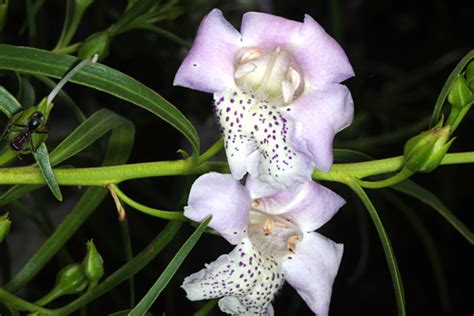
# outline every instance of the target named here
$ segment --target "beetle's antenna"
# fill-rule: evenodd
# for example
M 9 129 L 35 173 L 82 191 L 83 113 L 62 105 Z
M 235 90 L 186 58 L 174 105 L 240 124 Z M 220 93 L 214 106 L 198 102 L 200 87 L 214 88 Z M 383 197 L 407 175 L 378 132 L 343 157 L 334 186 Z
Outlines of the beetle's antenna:
M 47 98 L 47 102 L 48 104 L 52 103 L 52 102 L 59 92 L 64 86 L 71 78 L 74 75 L 79 71 L 86 66 L 91 63 L 96 63 L 98 59 L 98 54 L 93 55 L 93 56 L 82 61 L 77 65 L 63 77 L 55 87 L 50 93 Z

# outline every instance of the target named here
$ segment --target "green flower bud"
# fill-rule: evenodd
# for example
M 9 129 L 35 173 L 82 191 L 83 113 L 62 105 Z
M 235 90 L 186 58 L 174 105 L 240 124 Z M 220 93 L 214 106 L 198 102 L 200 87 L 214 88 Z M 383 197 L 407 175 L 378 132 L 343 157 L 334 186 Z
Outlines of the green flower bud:
M 86 244 L 87 248 L 87 252 L 82 264 L 84 273 L 87 278 L 88 278 L 89 282 L 89 288 L 95 287 L 102 276 L 103 276 L 104 272 L 103 264 L 103 260 L 101 256 L 94 245 L 93 240 L 89 240 Z
M 44 306 L 57 298 L 64 295 L 73 294 L 79 293 L 80 291 L 84 290 L 88 283 L 88 281 L 80 264 L 77 263 L 66 266 L 57 274 L 55 285 L 51 291 L 43 297 L 34 303 L 40 306 Z
M 441 127 L 442 123 L 441 121 L 437 126 L 430 130 L 423 132 L 407 141 L 404 147 L 405 166 L 409 169 L 416 172 L 430 172 L 438 166 L 454 140 L 454 138 L 448 141 L 450 133 L 450 126 Z
M 55 286 L 53 291 L 56 290 L 60 291 L 62 295 L 73 294 L 77 293 L 81 291 L 86 287 L 88 282 L 81 265 L 76 263 L 77 264 L 72 264 L 65 267 L 58 273 Z
M 109 52 L 109 48 L 111 37 L 108 31 L 96 33 L 88 37 L 85 41 L 81 46 L 79 50 L 78 57 L 84 59 L 89 58 L 96 54 L 100 55 L 99 56 L 99 60 L 103 60 L 107 56 Z
M 11 225 L 11 221 L 8 218 L 9 213 L 3 214 L 5 215 L 0 216 L 0 242 L 2 242 L 5 237 L 8 233 L 10 229 Z
M 470 62 L 467 66 L 466 69 L 465 76 L 469 86 L 472 91 L 474 91 L 474 62 Z
M 458 76 L 452 84 L 447 98 L 449 103 L 453 105 L 454 107 L 461 108 L 473 100 L 473 94 L 470 89 L 467 82 L 462 76 L 458 74 Z

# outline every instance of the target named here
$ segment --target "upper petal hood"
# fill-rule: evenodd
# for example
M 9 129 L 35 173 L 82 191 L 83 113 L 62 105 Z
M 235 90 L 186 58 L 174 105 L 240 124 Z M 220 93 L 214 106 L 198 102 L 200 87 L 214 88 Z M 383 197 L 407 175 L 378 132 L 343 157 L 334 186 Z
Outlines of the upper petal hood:
M 240 33 L 224 18 L 222 12 L 217 9 L 213 9 L 201 22 L 197 35 L 191 48 L 176 74 L 173 84 L 201 91 L 212 93 L 229 89 L 234 88 L 234 58 L 239 48 L 241 37 Z
M 208 225 L 219 233 L 232 244 L 237 244 L 246 234 L 246 230 L 248 222 L 248 214 L 250 207 L 250 195 L 246 189 L 237 181 L 233 179 L 231 175 L 214 173 L 210 173 L 200 176 L 192 185 L 188 201 L 188 205 L 184 209 L 184 215 L 189 218 L 195 221 L 201 221 L 209 215 L 212 215 L 212 219 Z
M 337 211 L 345 204 L 345 200 L 331 190 L 312 181 L 308 181 L 292 190 L 286 191 L 282 191 L 258 200 L 258 206 L 253 207 L 257 209 L 270 214 L 280 215 L 297 224 L 303 231 L 312 231 L 319 228 L 332 218 Z

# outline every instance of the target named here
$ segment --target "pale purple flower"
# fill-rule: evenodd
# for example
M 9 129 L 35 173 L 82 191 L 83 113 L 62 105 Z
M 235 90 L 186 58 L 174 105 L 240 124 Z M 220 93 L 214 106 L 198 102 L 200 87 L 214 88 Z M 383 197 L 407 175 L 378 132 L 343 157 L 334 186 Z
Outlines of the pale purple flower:
M 256 180 L 266 182 L 279 189 L 289 189 L 308 180 L 314 167 L 328 172 L 332 164 L 332 143 L 335 134 L 350 124 L 353 116 L 353 104 L 349 89 L 339 83 L 354 75 L 353 70 L 343 50 L 312 17 L 306 14 L 303 23 L 263 13 L 251 12 L 244 14 L 240 33 L 229 24 L 218 9 L 213 9 L 202 21 L 192 47 L 176 74 L 174 84 L 214 94 L 215 108 L 225 141 L 226 152 L 232 175 L 239 180 L 248 172 Z
M 199 300 L 219 298 L 219 307 L 225 313 L 243 315 L 274 315 L 271 302 L 286 280 L 299 294 L 316 315 L 327 315 L 334 281 L 342 258 L 343 246 L 335 243 L 314 231 L 326 223 L 345 202 L 340 196 L 315 182 L 309 181 L 289 191 L 284 191 L 266 197 L 255 196 L 250 188 L 256 184 L 243 186 L 230 175 L 208 173 L 198 178 L 191 188 L 188 205 L 185 209 L 185 216 L 195 221 L 201 221 L 209 215 L 213 215 L 210 226 L 236 247 L 228 254 L 222 255 L 215 261 L 206 265 L 204 269 L 187 277 L 182 286 L 190 300 Z

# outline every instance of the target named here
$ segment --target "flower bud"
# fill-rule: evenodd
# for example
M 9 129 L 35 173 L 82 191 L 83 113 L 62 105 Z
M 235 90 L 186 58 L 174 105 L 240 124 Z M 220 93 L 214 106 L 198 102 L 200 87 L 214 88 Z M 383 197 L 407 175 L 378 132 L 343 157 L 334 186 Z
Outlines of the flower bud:
M 451 86 L 449 93 L 447 98 L 449 103 L 456 107 L 460 109 L 473 100 L 473 94 L 469 87 L 467 82 L 459 73 L 457 77 Z
M 77 293 L 81 291 L 86 287 L 88 282 L 86 277 L 80 264 L 76 263 L 65 267 L 57 274 L 56 281 L 55 285 L 52 290 L 43 297 L 35 302 L 36 305 L 43 306 L 55 300 L 55 299 L 64 295 L 73 294 Z
M 53 291 L 57 291 L 61 293 L 61 295 L 73 294 L 77 293 L 81 291 L 86 287 L 88 282 L 85 274 L 80 264 L 76 263 L 65 267 L 58 273 L 55 286 Z
M 109 32 L 105 31 L 103 32 L 95 33 L 88 37 L 85 41 L 81 46 L 79 50 L 78 56 L 80 59 L 84 59 L 89 58 L 97 54 L 99 55 L 99 60 L 102 60 L 108 55 L 111 38 Z
M 450 133 L 450 126 L 441 127 L 442 123 L 441 121 L 438 125 L 430 130 L 423 132 L 407 141 L 404 147 L 405 166 L 409 169 L 416 172 L 430 172 L 438 166 L 454 140 L 454 138 L 448 141 Z
M 9 231 L 11 226 L 11 222 L 8 218 L 8 213 L 4 214 L 5 215 L 0 216 L 0 242 L 2 242 L 6 235 L 7 235 Z
M 102 276 L 103 276 L 104 272 L 103 264 L 103 260 L 101 256 L 94 245 L 93 240 L 89 240 L 86 244 L 87 248 L 87 252 L 82 264 L 83 270 L 85 275 L 89 281 L 89 288 L 95 287 Z

